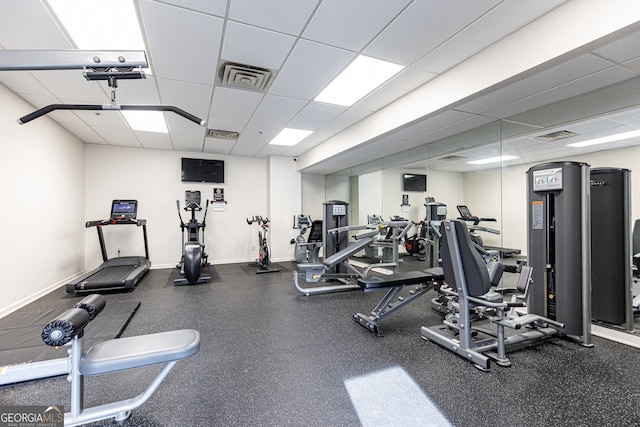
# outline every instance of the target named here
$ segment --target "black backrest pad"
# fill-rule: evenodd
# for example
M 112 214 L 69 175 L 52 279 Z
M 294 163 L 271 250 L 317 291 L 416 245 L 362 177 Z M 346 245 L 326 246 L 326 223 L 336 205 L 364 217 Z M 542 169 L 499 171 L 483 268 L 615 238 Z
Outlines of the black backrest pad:
M 455 280 L 455 276 L 453 270 L 452 261 L 449 252 L 449 248 L 448 235 L 445 230 L 445 228 L 451 221 L 443 221 L 441 224 L 441 231 L 442 239 L 441 237 L 442 249 L 442 266 L 444 274 L 446 284 L 454 290 L 458 291 L 458 285 Z
M 458 220 L 451 221 L 455 228 L 457 240 L 467 288 L 467 292 L 469 296 L 478 296 L 483 295 L 490 290 L 491 284 L 487 267 L 484 261 L 472 243 L 467 227 L 464 221 Z

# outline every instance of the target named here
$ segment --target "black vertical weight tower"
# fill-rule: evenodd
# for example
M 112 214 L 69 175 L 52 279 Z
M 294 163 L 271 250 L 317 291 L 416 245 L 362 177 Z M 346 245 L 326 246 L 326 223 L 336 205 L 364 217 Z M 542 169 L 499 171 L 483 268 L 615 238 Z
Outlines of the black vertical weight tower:
M 554 162 L 534 166 L 527 171 L 528 205 L 528 255 L 529 263 L 533 268 L 533 282 L 529 294 L 529 312 L 561 322 L 565 325 L 564 333 L 578 338 L 584 346 L 591 346 L 591 263 L 589 187 L 589 164 L 570 162 Z
M 633 301 L 631 232 L 630 193 L 630 173 L 629 169 L 611 168 L 591 168 L 590 179 L 591 200 L 592 302 L 592 315 L 593 319 L 624 327 L 629 331 L 633 330 Z
M 323 255 L 324 259 L 346 248 L 349 241 L 348 230 L 344 230 L 333 232 L 329 230 L 338 229 L 348 226 L 348 209 L 349 203 L 342 201 L 332 200 L 323 203 Z M 340 263 L 326 271 L 329 273 L 347 273 L 346 267 Z

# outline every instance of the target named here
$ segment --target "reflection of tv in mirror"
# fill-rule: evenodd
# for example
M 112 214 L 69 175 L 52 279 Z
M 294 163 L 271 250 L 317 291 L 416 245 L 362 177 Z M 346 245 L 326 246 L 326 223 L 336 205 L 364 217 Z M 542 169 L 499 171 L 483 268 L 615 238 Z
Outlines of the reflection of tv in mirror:
M 412 192 L 427 192 L 427 176 L 420 174 L 414 174 L 405 173 L 403 176 L 403 191 Z

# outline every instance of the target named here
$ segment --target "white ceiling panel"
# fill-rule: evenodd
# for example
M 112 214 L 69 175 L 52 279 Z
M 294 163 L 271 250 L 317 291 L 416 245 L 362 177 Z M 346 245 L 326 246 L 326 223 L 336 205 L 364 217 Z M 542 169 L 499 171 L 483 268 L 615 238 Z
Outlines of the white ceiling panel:
M 426 83 L 436 77 L 435 74 L 414 68 L 407 68 L 402 71 L 400 76 L 389 81 L 384 84 L 379 88 L 356 103 L 355 107 L 366 110 L 372 111 L 376 111 L 380 109 L 404 95 Z
M 135 147 L 141 147 L 140 143 L 133 134 L 130 129 L 107 127 L 102 127 L 93 125 L 93 128 L 101 137 L 108 141 L 110 145 L 124 146 Z
M 171 139 L 168 133 L 145 132 L 133 131 L 136 138 L 140 143 L 143 148 L 164 149 L 170 150 L 173 149 Z
M 108 86 L 106 82 L 91 82 L 86 80 L 80 70 L 71 70 L 67 71 L 33 71 L 32 73 L 36 80 L 42 85 L 48 88 L 57 99 L 64 99 L 68 102 L 83 103 L 104 103 L 109 102 L 108 90 Z
M 106 145 L 107 143 L 104 138 L 97 134 L 92 128 L 80 121 L 72 123 L 67 122 L 65 123 L 61 123 L 63 127 L 80 139 L 82 141 L 86 143 L 99 144 Z
M 159 77 L 203 84 L 210 84 L 214 81 L 222 36 L 223 20 L 219 18 L 147 0 L 140 0 L 139 4 L 142 14 L 144 27 L 146 31 L 151 63 L 155 74 Z
M 160 101 L 154 76 L 148 76 L 144 79 L 134 80 L 125 80 L 119 82 L 115 92 L 116 96 L 116 102 L 119 104 L 158 104 Z M 111 91 L 107 84 L 103 82 L 106 87 L 104 90 Z
M 221 17 L 225 16 L 227 8 L 227 0 L 162 0 L 166 3 L 182 7 L 188 9 L 205 13 L 215 15 Z
M 270 90 L 272 94 L 310 100 L 319 94 L 323 88 L 335 78 L 355 57 L 355 53 L 329 46 L 304 40 L 300 40 L 296 45 L 287 61 L 278 74 Z
M 339 106 L 315 102 L 309 102 L 287 125 L 287 127 L 298 129 L 309 130 L 315 131 L 337 117 L 345 111 L 346 107 Z
M 418 68 L 436 73 L 442 73 L 488 46 L 500 40 L 566 1 L 566 0 L 541 0 L 533 2 L 513 1 L 503 2 L 426 55 L 414 65 Z
M 640 33 L 635 32 L 629 35 L 628 35 L 594 50 L 595 53 L 604 57 L 620 63 L 623 63 L 640 57 Z
M 229 61 L 251 66 L 277 70 L 281 68 L 293 45 L 297 38 L 290 36 L 230 21 L 227 24 L 222 53 L 222 60 Z
M 471 2 L 464 2 L 464 7 L 460 7 L 462 3 L 454 1 L 423 0 L 414 2 L 362 52 L 362 53 L 403 65 L 411 65 L 419 59 L 453 36 L 499 3 L 499 0 L 478 0 Z
M 355 51 L 360 51 L 404 9 L 411 1 L 405 0 L 388 1 L 384 0 L 353 0 L 349 1 L 337 0 L 324 0 L 320 6 L 303 34 L 304 38 Z
M 222 154 L 230 154 L 236 141 L 226 140 L 214 138 L 206 138 L 205 140 L 203 152 L 207 153 Z
M 21 95 L 26 94 L 46 97 L 47 96 L 51 97 L 52 93 L 36 79 L 33 76 L 30 72 L 24 71 L 8 71 L 0 73 L 0 82 L 11 89 L 13 91 Z
M 3 0 L 0 15 L 0 46 L 6 49 L 69 49 L 73 47 L 66 39 L 40 0 Z M 37 26 L 29 24 L 36 22 Z
M 121 129 L 125 130 L 130 133 L 130 129 L 128 126 L 121 113 L 117 111 L 73 111 L 68 114 L 75 114 L 85 123 L 93 127 Z
M 202 151 L 204 145 L 204 141 L 206 129 L 175 114 L 165 114 L 174 149 L 179 150 L 188 148 L 191 151 Z
M 611 67 L 604 70 L 552 88 L 548 90 L 539 92 L 533 95 L 505 105 L 484 113 L 492 117 L 501 118 L 505 118 L 559 101 L 589 92 L 595 87 L 604 87 L 638 76 L 630 71 L 620 67 Z
M 213 90 L 213 86 L 194 83 L 177 81 L 158 78 L 158 84 L 160 88 L 160 101 L 165 104 L 173 105 L 199 117 L 205 120 L 207 116 L 211 99 L 211 94 Z
M 602 70 L 612 66 L 610 62 L 589 54 L 585 54 L 554 66 L 543 71 L 493 91 L 463 104 L 456 106 L 456 109 L 480 114 L 502 106 L 519 99 L 528 97 L 535 94 Z
M 253 115 L 256 109 L 264 97 L 263 93 L 250 91 L 233 89 L 224 87 L 216 87 L 210 109 L 209 126 L 211 129 L 213 123 L 229 123 L 234 125 L 231 128 L 217 127 L 223 130 L 242 131 Z
M 267 1 L 243 0 L 233 0 L 230 5 L 229 15 L 229 19 L 288 34 L 298 36 L 307 23 L 320 0 L 281 0 L 277 2 Z
M 307 102 L 295 99 L 268 95 L 259 106 L 251 122 L 240 136 L 237 143 L 233 149 L 232 154 L 239 155 L 255 155 L 285 127 L 290 121 L 304 106 Z

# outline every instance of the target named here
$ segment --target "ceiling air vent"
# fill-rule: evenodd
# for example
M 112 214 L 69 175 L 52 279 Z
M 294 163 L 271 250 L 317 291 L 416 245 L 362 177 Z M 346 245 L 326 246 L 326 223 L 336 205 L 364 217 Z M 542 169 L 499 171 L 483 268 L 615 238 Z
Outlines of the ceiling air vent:
M 451 161 L 455 161 L 460 160 L 465 158 L 464 156 L 456 155 L 451 155 L 447 156 L 440 158 L 440 160 Z
M 570 131 L 564 130 L 553 132 L 548 134 L 536 136 L 535 139 L 540 141 L 547 142 L 552 142 L 558 140 L 572 137 L 578 135 L 575 133 Z
M 239 135 L 239 132 L 221 130 L 213 129 L 209 129 L 208 128 L 206 137 L 210 138 L 214 138 L 228 140 L 234 140 L 238 139 Z
M 219 83 L 224 86 L 240 89 L 250 90 L 264 92 L 268 89 L 274 79 L 276 72 L 268 69 L 234 63 L 223 63 L 219 72 Z

